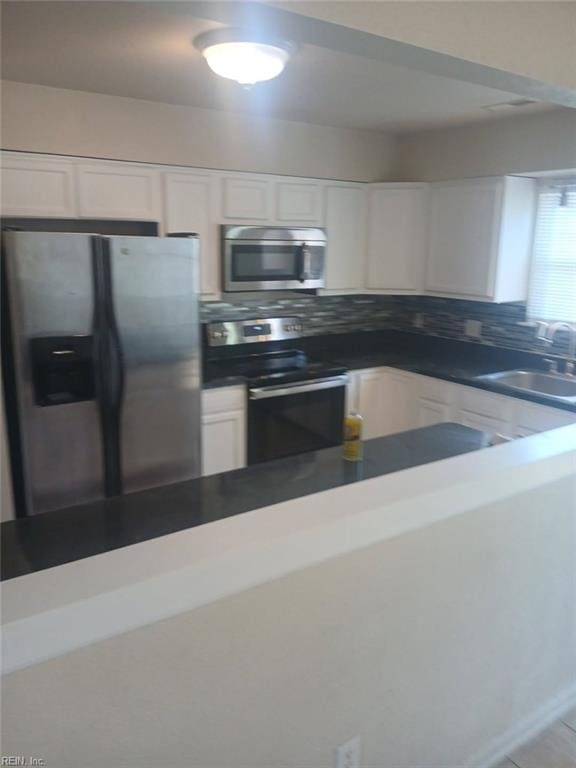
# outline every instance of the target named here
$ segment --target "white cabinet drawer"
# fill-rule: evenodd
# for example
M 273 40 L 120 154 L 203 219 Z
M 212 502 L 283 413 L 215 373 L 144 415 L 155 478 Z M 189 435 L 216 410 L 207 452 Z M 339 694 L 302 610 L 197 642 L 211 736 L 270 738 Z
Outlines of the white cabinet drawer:
M 202 415 L 242 409 L 246 408 L 246 391 L 245 386 L 234 386 L 203 390 L 202 395 Z

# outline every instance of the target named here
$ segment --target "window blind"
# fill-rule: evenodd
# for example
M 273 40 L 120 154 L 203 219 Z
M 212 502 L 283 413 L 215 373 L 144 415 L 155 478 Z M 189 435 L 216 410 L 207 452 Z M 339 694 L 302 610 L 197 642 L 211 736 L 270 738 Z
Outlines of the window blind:
M 542 187 L 539 194 L 528 302 L 528 316 L 534 319 L 552 321 L 562 320 L 576 323 L 576 179 L 572 180 L 560 180 Z

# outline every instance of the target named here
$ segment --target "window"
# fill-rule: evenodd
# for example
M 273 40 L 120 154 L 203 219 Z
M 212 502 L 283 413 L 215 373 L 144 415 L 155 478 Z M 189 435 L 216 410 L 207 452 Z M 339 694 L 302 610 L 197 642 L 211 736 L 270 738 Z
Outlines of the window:
M 560 179 L 540 187 L 528 305 L 528 316 L 534 319 L 552 321 L 561 320 L 576 323 L 576 179 Z

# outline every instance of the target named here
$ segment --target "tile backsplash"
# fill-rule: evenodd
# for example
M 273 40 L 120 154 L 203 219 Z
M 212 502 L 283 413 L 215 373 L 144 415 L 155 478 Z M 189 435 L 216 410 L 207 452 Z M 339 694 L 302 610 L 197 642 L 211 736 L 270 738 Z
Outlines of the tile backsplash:
M 568 350 L 568 333 L 558 332 L 553 347 L 535 338 L 535 328 L 523 325 L 526 315 L 525 305 L 521 303 L 496 304 L 426 296 L 385 296 L 377 295 L 303 296 L 285 298 L 260 298 L 231 302 L 203 302 L 201 306 L 201 318 L 203 322 L 278 316 L 296 316 L 301 319 L 306 336 L 377 330 L 399 330 L 481 344 L 540 353 L 565 356 Z

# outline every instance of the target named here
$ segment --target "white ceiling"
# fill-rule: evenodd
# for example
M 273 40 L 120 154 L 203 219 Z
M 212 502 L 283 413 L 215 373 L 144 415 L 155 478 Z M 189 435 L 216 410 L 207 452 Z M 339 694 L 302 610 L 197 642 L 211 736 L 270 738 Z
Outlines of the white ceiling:
M 382 130 L 408 130 L 496 118 L 500 115 L 488 112 L 481 107 L 518 98 L 515 94 L 426 73 L 312 45 L 302 46 L 279 79 L 246 90 L 213 74 L 190 42 L 201 32 L 221 25 L 215 22 L 192 17 L 189 3 L 91 2 L 3 2 L 2 7 L 2 74 L 5 79 L 182 105 L 232 111 L 251 111 L 284 119 L 336 126 Z M 549 105 L 537 104 L 521 111 L 547 109 Z

